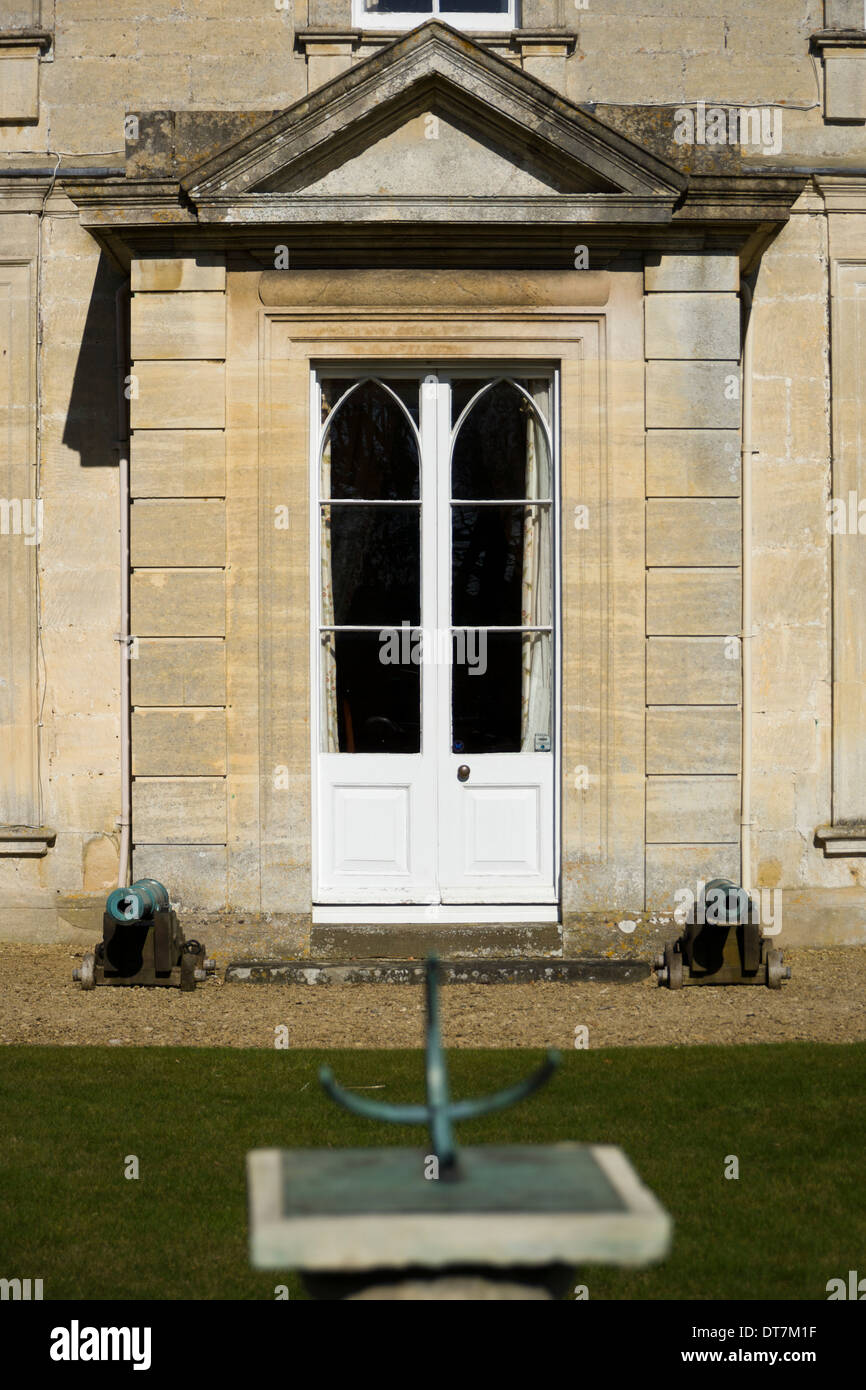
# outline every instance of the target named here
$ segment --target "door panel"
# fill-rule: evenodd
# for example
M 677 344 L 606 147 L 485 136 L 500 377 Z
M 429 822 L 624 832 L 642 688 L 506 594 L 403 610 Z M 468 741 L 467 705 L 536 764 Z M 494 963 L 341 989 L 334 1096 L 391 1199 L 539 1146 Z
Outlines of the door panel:
M 441 818 L 440 890 L 443 903 L 522 902 L 550 903 L 556 901 L 553 858 L 553 838 L 550 825 L 553 800 L 552 758 L 548 756 L 488 755 L 474 760 L 470 754 L 462 764 L 458 757 L 449 757 L 439 791 Z M 460 766 L 471 769 L 468 782 L 457 780 Z M 515 760 L 520 762 L 518 778 Z
M 410 789 L 407 785 L 386 787 L 349 785 L 334 783 L 332 787 L 332 811 L 335 839 L 334 869 L 337 874 L 362 872 L 407 875 L 410 867 L 411 809 Z
M 540 800 L 537 787 L 511 787 L 493 784 L 485 787 L 467 787 L 463 795 L 465 802 L 465 869 L 471 873 L 499 873 L 516 871 L 536 875 L 539 870 L 541 858 L 540 833 Z
M 420 757 L 387 756 L 387 779 L 379 756 L 321 755 L 318 839 L 320 858 L 319 901 L 388 903 L 437 902 L 434 851 L 436 841 L 432 780 Z

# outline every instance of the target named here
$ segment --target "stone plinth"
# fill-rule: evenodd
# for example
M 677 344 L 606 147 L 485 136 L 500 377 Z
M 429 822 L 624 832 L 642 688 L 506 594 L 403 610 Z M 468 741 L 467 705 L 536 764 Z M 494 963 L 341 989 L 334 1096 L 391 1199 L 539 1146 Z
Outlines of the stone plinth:
M 586 1263 L 641 1267 L 664 1258 L 669 1248 L 672 1225 L 669 1215 L 640 1180 L 623 1152 L 614 1146 L 568 1144 L 488 1146 L 460 1149 L 460 1175 L 453 1179 L 425 1177 L 436 1161 L 419 1149 L 390 1148 L 331 1151 L 254 1150 L 247 1157 L 251 1263 L 258 1269 L 299 1269 L 316 1297 L 356 1296 L 398 1298 L 460 1298 L 454 1287 L 480 1280 L 490 1297 L 554 1297 L 568 1271 Z M 399 1292 L 399 1285 L 429 1285 L 427 1292 Z M 500 1280 L 505 1287 L 501 1294 L 491 1290 Z M 533 1291 L 515 1295 L 514 1286 Z

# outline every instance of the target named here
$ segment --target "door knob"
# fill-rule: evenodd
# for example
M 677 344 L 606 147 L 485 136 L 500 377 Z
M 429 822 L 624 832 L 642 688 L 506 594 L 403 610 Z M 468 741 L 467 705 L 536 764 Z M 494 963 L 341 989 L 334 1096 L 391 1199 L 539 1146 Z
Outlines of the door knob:
M 459 766 L 457 773 L 458 781 L 465 782 L 469 779 L 470 773 L 470 769 L 468 765 L 463 764 Z

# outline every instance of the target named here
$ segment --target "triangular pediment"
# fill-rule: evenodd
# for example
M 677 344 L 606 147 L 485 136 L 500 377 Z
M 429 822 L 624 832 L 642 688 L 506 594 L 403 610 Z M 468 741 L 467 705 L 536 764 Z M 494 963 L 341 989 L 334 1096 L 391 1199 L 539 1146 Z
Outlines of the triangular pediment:
M 300 194 L 306 198 L 375 197 L 547 197 L 558 194 L 671 199 L 679 194 L 687 181 L 679 170 L 571 103 L 539 81 L 433 20 L 341 75 L 187 175 L 182 184 L 194 204 Z
M 300 181 L 273 181 L 272 191 L 300 191 L 309 195 L 424 196 L 437 189 L 454 196 L 523 196 L 591 190 L 576 182 L 574 171 L 558 170 L 552 161 L 545 161 L 537 152 L 478 131 L 463 115 L 449 111 L 445 102 L 430 102 L 427 109 L 411 115 L 401 110 L 394 126 L 353 153 L 341 144 L 330 152 L 331 158 L 306 171 Z

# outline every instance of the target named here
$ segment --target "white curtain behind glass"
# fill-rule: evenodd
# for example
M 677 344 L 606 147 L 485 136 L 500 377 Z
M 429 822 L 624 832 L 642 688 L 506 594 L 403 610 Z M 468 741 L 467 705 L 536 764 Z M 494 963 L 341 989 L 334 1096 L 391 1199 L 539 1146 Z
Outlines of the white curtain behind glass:
M 321 683 L 321 736 L 323 752 L 339 752 L 337 705 L 337 670 L 334 631 L 324 631 L 320 644 L 322 664 Z M 334 606 L 331 551 L 331 507 L 321 507 L 321 552 L 322 624 L 326 627 L 334 623 Z M 323 443 L 321 473 L 321 495 L 329 498 L 331 494 L 331 436 L 329 430 Z
M 551 584 L 551 506 L 526 507 L 523 542 L 521 623 L 528 626 L 545 625 L 551 622 L 552 589 Z M 522 640 L 521 751 L 534 752 L 536 734 L 550 736 L 552 657 L 550 637 L 547 633 L 524 633 Z M 543 428 L 535 412 L 527 411 L 525 497 L 550 497 L 551 475 L 549 452 Z M 543 418 L 550 421 L 550 381 L 546 380 L 529 380 L 528 390 Z

